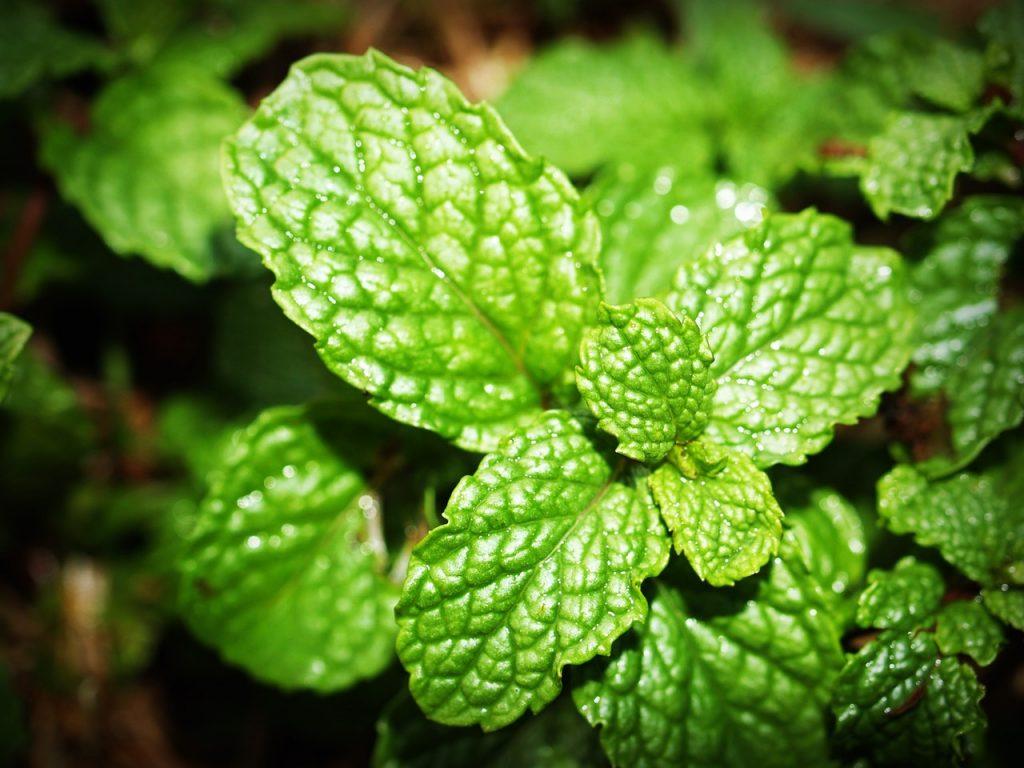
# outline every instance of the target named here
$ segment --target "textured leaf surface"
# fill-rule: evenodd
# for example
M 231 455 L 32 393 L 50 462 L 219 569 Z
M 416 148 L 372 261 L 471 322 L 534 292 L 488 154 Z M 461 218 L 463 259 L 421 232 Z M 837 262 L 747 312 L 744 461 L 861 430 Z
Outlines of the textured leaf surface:
M 850 754 L 870 757 L 876 765 L 922 765 L 934 763 L 951 764 L 953 755 L 960 754 L 964 735 L 984 726 L 984 717 L 979 706 L 984 690 L 969 667 L 954 658 L 941 658 L 932 633 L 903 629 L 887 630 L 849 660 L 836 682 L 833 707 L 837 719 L 835 741 L 840 748 Z
M 646 624 L 621 643 L 608 664 L 595 665 L 590 676 L 574 689 L 574 698 L 586 718 L 601 729 L 601 742 L 615 765 L 639 768 L 682 765 L 721 768 L 755 765 L 768 766 L 825 765 L 827 753 L 824 711 L 830 685 L 842 662 L 838 628 L 825 607 L 822 595 L 800 566 L 797 555 L 791 564 L 777 559 L 753 596 L 732 590 L 679 591 L 659 582 Z
M 528 708 L 538 711 L 559 693 L 561 668 L 609 651 L 612 641 L 646 614 L 646 603 L 638 585 L 663 568 L 668 558 L 669 540 L 645 493 L 615 482 L 612 469 L 568 413 L 551 411 L 504 439 L 496 452 L 485 457 L 476 473 L 459 483 L 445 513 L 448 523 L 434 530 L 414 549 L 398 610 L 398 655 L 411 674 L 411 693 L 432 720 L 457 725 L 479 723 L 489 730 L 511 723 Z
M 479 768 L 483 766 L 534 766 L 546 768 L 598 768 L 607 764 L 599 746 L 596 733 L 577 712 L 569 696 L 562 697 L 535 716 L 529 716 L 512 726 L 490 733 L 483 733 L 477 728 L 452 728 L 428 721 L 409 696 L 404 695 L 387 709 L 377 725 L 378 736 L 373 761 L 374 768 Z
M 805 498 L 792 505 L 788 499 L 782 501 L 786 516 L 787 533 L 800 552 L 811 574 L 828 594 L 843 596 L 863 581 L 867 554 L 867 542 L 863 523 L 856 509 L 841 494 L 825 489 L 816 489 Z
M 983 667 L 993 662 L 1004 639 L 1003 630 L 979 601 L 956 601 L 944 607 L 938 617 L 936 628 L 936 643 L 944 655 L 967 654 Z
M 881 392 L 899 385 L 899 375 L 910 355 L 913 314 L 907 302 L 903 268 L 898 256 L 889 250 L 853 244 L 849 225 L 831 216 L 809 210 L 795 215 L 775 214 L 759 227 L 739 235 L 680 268 L 666 303 L 674 311 L 692 316 L 707 336 L 715 359 L 711 370 L 719 382 L 707 437 L 747 453 L 762 467 L 781 462 L 795 465 L 830 442 L 835 423 L 851 423 L 875 412 Z
M 701 578 L 716 586 L 728 585 L 758 571 L 778 549 L 782 531 L 782 512 L 773 495 L 770 480 L 744 453 L 699 442 L 682 450 L 682 459 L 676 461 L 683 469 L 668 463 L 658 468 L 650 478 L 650 486 L 665 521 L 672 533 L 676 551 L 685 553 L 693 568 Z
M 937 215 L 952 196 L 954 180 L 958 173 L 970 170 L 974 161 L 974 153 L 969 140 L 974 120 L 965 117 L 911 112 L 893 112 L 884 130 L 869 142 L 866 166 L 861 177 L 861 189 L 877 216 L 885 220 L 893 212 L 917 218 L 930 219 Z
M 972 339 L 969 348 L 949 377 L 948 396 L 950 403 L 946 418 L 951 428 L 954 452 L 963 463 L 978 455 L 987 444 L 1005 430 L 1018 426 L 1024 418 L 1024 310 L 1017 308 L 999 315 Z
M 639 299 L 632 303 L 619 306 L 601 305 L 597 325 L 585 331 L 580 348 L 580 362 L 576 369 L 576 381 L 584 399 L 599 421 L 600 427 L 618 438 L 618 452 L 640 461 L 658 461 L 675 445 L 697 439 L 707 426 L 716 384 L 708 372 L 713 355 L 695 322 L 687 316 L 678 317 L 657 299 Z
M 605 162 L 631 159 L 648 154 L 683 159 L 692 170 L 707 169 L 711 163 L 711 147 L 700 121 L 706 98 L 685 61 L 659 41 L 643 34 L 603 46 L 574 40 L 559 43 L 535 56 L 498 102 L 498 109 L 528 151 L 542 155 L 572 174 L 584 173 Z
M 982 590 L 982 594 L 986 607 L 995 615 L 1003 621 L 1016 629 L 1024 631 L 1024 589 L 1011 589 L 1007 584 L 995 588 Z
M 29 338 L 32 330 L 28 324 L 16 317 L 7 313 L 0 312 L 0 403 L 6 396 L 14 375 L 16 361 Z
M 182 579 L 181 610 L 197 635 L 257 677 L 285 687 L 308 687 L 323 691 L 339 689 L 380 672 L 391 659 L 395 628 L 392 612 L 398 589 L 380 574 L 386 556 L 368 521 L 380 509 L 359 475 L 326 444 L 301 408 L 270 409 L 237 433 L 218 467 L 209 474 L 208 493 L 200 508 L 179 564 Z
M 981 327 L 990 322 L 997 309 L 997 292 L 1004 265 L 1016 240 L 1024 234 L 1024 200 L 1014 197 L 978 196 L 970 198 L 961 206 L 943 217 L 930 234 L 931 244 L 924 258 L 914 267 L 911 278 L 911 300 L 918 310 L 919 324 L 917 347 L 913 356 L 915 366 L 912 381 L 915 392 L 923 394 L 936 391 L 946 384 L 949 373 Z
M 219 270 L 216 237 L 229 229 L 230 215 L 218 175 L 220 142 L 243 122 L 247 110 L 240 96 L 225 83 L 196 72 L 185 74 L 175 69 L 159 69 L 121 78 L 106 88 L 93 105 L 90 133 L 80 137 L 64 124 L 53 125 L 43 138 L 42 160 L 56 176 L 62 195 L 77 206 L 115 252 L 139 255 L 158 266 L 170 268 L 192 280 L 203 281 Z
M 606 295 L 611 302 L 623 302 L 643 296 L 664 296 L 670 288 L 673 276 L 682 264 L 697 258 L 715 243 L 760 222 L 771 201 L 768 192 L 760 186 L 715 179 L 709 175 L 695 174 L 683 163 L 668 165 L 625 162 L 608 167 L 588 188 L 586 196 L 601 221 L 602 234 L 601 265 L 604 274 Z
M 891 571 L 874 570 L 868 576 L 868 586 L 861 595 L 858 602 L 857 621 L 862 627 L 889 628 L 922 623 L 938 609 L 945 590 L 945 585 L 938 571 L 931 566 L 907 557 L 900 561 Z
M 1011 107 L 1017 116 L 1024 115 L 1024 4 L 1017 0 L 1009 0 L 989 10 L 979 23 L 979 29 L 988 41 L 987 59 L 990 66 L 997 71 L 1001 81 L 1010 89 L 1012 97 Z
M 239 238 L 259 252 L 277 277 L 275 296 L 290 318 L 314 336 L 327 367 L 351 384 L 371 392 L 375 406 L 398 420 L 437 431 L 468 449 L 491 449 L 502 435 L 540 410 L 551 387 L 575 361 L 580 334 L 594 316 L 600 295 L 595 261 L 600 231 L 595 216 L 585 212 L 568 180 L 554 168 L 526 156 L 490 107 L 469 104 L 453 85 L 432 70 L 411 71 L 372 51 L 364 57 L 321 55 L 302 60 L 226 148 L 225 179 L 239 223 Z
M 897 533 L 911 533 L 920 545 L 938 547 L 944 558 L 970 578 L 982 584 L 1024 583 L 1024 507 L 1003 495 L 992 476 L 963 473 L 946 480 L 930 483 L 911 467 L 900 466 L 881 479 L 878 486 L 879 512 L 890 529 Z

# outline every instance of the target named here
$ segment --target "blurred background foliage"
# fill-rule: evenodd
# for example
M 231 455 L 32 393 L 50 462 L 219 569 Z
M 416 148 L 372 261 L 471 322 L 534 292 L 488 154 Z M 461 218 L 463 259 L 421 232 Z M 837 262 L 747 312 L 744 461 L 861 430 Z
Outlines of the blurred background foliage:
M 194 639 L 174 616 L 173 548 L 204 490 L 204 477 L 231 431 L 267 406 L 321 401 L 325 429 L 344 432 L 351 457 L 383 500 L 395 559 L 433 523 L 455 483 L 475 459 L 380 417 L 319 362 L 308 339 L 272 303 L 266 271 L 235 239 L 219 180 L 218 145 L 301 56 L 317 51 L 361 52 L 373 45 L 406 64 L 437 66 L 472 98 L 492 100 L 527 149 L 547 156 L 579 181 L 603 221 L 609 293 L 628 295 L 668 279 L 675 253 L 693 251 L 757 218 L 764 207 L 796 210 L 812 202 L 852 220 L 862 241 L 914 247 L 926 237 L 900 220 L 884 228 L 856 191 L 864 143 L 878 132 L 878 82 L 894 105 L 920 99 L 953 115 L 973 100 L 970 56 L 952 82 L 932 90 L 924 32 L 967 38 L 990 3 L 949 0 L 780 0 L 770 3 L 579 0 L 6 0 L 0 16 L 0 307 L 28 320 L 35 329 L 0 416 L 0 761 L 36 765 L 366 765 L 379 733 L 394 755 L 429 757 L 429 745 L 450 737 L 426 724 L 398 733 L 393 718 L 413 719 L 401 669 L 330 697 L 283 692 L 254 681 Z M 865 515 L 874 507 L 873 482 L 890 461 L 883 444 L 886 433 L 926 456 L 936 430 L 929 402 L 890 397 L 880 417 L 847 431 L 805 471 L 843 490 Z M 1019 635 L 995 667 L 986 670 L 993 765 L 1024 718 L 1024 658 Z M 1020 192 L 1024 135 L 999 118 L 974 139 L 978 161 L 964 185 Z M 521 728 L 466 750 L 508 765 L 540 760 Z M 873 56 L 886 44 L 916 53 L 904 70 L 884 69 Z M 666 233 L 654 223 L 683 213 L 690 225 Z M 542 737 L 577 738 L 571 727 Z M 642 246 L 647 257 L 640 268 L 631 250 Z M 808 174 L 832 163 L 837 173 Z M 634 190 L 651 190 L 641 206 Z

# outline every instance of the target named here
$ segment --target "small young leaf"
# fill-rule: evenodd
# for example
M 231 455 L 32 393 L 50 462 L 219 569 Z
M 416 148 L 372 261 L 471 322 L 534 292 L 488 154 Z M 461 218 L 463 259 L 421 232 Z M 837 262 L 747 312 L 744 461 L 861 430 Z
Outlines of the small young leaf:
M 842 663 L 838 629 L 817 586 L 803 571 L 798 553 L 790 559 L 777 559 L 753 596 L 719 588 L 704 594 L 680 591 L 658 582 L 646 623 L 617 647 L 610 662 L 595 663 L 572 693 L 583 715 L 600 730 L 602 744 L 615 765 L 636 768 L 667 768 L 684 765 L 726 768 L 759 765 L 768 768 L 828 764 L 824 712 L 829 688 Z
M 907 625 L 916 626 L 937 611 L 946 588 L 939 572 L 931 566 L 906 556 L 890 571 L 873 570 L 868 576 L 868 586 L 858 599 L 857 622 L 860 626 L 886 629 Z
M 537 712 L 558 695 L 562 668 L 609 652 L 612 641 L 646 614 L 647 605 L 638 585 L 662 570 L 668 559 L 669 541 L 647 493 L 616 482 L 614 471 L 567 412 L 550 411 L 503 439 L 497 451 L 485 457 L 474 475 L 464 478 L 453 494 L 445 514 L 448 523 L 433 530 L 414 550 L 396 614 L 400 628 L 397 646 L 400 659 L 411 674 L 410 689 L 430 718 L 451 725 L 480 724 L 489 731 L 513 722 L 529 708 Z
M 1014 589 L 1005 584 L 989 589 L 983 589 L 982 594 L 985 605 L 993 614 L 1012 627 L 1024 631 L 1024 589 L 1018 588 Z
M 672 533 L 676 551 L 685 553 L 690 563 L 701 578 L 716 586 L 729 585 L 756 572 L 777 552 L 782 532 L 782 512 L 772 493 L 770 480 L 746 455 L 738 451 L 707 444 L 702 441 L 680 450 L 680 465 L 692 464 L 693 472 L 682 471 L 670 462 L 659 467 L 650 478 L 650 486 L 663 518 Z
M 936 641 L 939 648 L 946 655 L 967 654 L 983 667 L 992 664 L 1004 639 L 1003 630 L 980 602 L 962 600 L 951 603 L 943 608 L 938 617 L 936 628 Z
M 201 73 L 170 68 L 149 70 L 117 80 L 100 94 L 93 106 L 90 133 L 80 137 L 64 124 L 52 124 L 42 139 L 42 161 L 55 175 L 63 195 L 78 207 L 114 251 L 124 255 L 138 254 L 160 267 L 171 268 L 192 281 L 204 281 L 220 269 L 215 237 L 229 228 L 230 215 L 218 174 L 219 143 L 242 123 L 248 111 L 239 94 L 224 83 Z
M 706 175 L 694 175 L 684 163 L 672 164 L 624 162 L 609 167 L 587 188 L 586 198 L 601 220 L 602 244 L 600 263 L 605 279 L 605 292 L 608 300 L 618 303 L 645 296 L 664 296 L 669 290 L 673 276 L 682 264 L 699 256 L 714 244 L 746 228 L 759 224 L 772 201 L 765 188 L 752 184 L 740 184 Z
M 952 762 L 952 757 L 961 754 L 964 735 L 984 727 L 985 719 L 979 705 L 984 690 L 969 667 L 954 658 L 942 658 L 932 634 L 912 629 L 901 628 L 886 631 L 849 660 L 836 682 L 833 703 L 836 720 L 835 740 L 840 749 L 852 756 L 870 757 L 873 764 L 902 766 Z
M 919 544 L 938 548 L 946 560 L 972 579 L 984 585 L 1002 584 L 1008 580 L 1024 584 L 1024 508 L 1003 494 L 992 476 L 963 473 L 942 481 L 930 483 L 922 474 L 907 466 L 899 466 L 881 479 L 878 486 L 879 513 L 894 533 L 912 533 Z
M 673 311 L 693 317 L 710 340 L 718 389 L 706 435 L 712 440 L 748 453 L 761 468 L 776 463 L 798 464 L 830 442 L 834 425 L 851 423 L 874 412 L 882 391 L 896 387 L 912 350 L 913 313 L 907 301 L 902 263 L 896 254 L 886 249 L 853 244 L 849 224 L 809 209 L 799 214 L 773 214 L 761 226 L 739 235 L 680 268 L 666 303 Z
M 377 408 L 397 420 L 436 431 L 468 449 L 488 450 L 510 429 L 533 418 L 575 359 L 582 330 L 593 318 L 600 298 L 596 256 L 600 231 L 595 216 L 585 211 L 565 176 L 550 166 L 527 157 L 491 108 L 468 103 L 452 84 L 431 70 L 411 71 L 372 51 L 365 56 L 318 55 L 303 60 L 226 147 L 224 177 L 243 241 L 259 252 L 277 278 L 274 295 L 290 318 L 316 338 L 317 348 L 329 368 L 352 385 L 369 391 Z
M 255 676 L 284 687 L 307 687 L 322 691 L 337 690 L 379 673 L 391 660 L 395 626 L 392 614 L 398 589 L 381 574 L 385 553 L 372 533 L 370 519 L 377 505 L 361 477 L 330 448 L 302 408 L 282 407 L 264 411 L 254 422 L 236 433 L 219 465 L 209 475 L 209 488 L 188 537 L 179 565 L 181 576 L 180 609 L 197 636 L 218 648 L 226 659 L 242 666 Z
M 708 372 L 713 356 L 696 323 L 687 316 L 678 317 L 657 299 L 640 299 L 623 306 L 601 305 L 597 325 L 585 331 L 580 348 L 580 362 L 576 369 L 576 379 L 580 392 L 603 429 L 619 439 L 618 452 L 639 461 L 655 462 L 664 457 L 674 445 L 697 439 L 707 426 L 716 384 Z
M 0 312 L 0 403 L 2 403 L 8 392 L 15 370 L 15 363 L 31 334 L 32 330 L 30 326 L 18 318 L 7 313 Z

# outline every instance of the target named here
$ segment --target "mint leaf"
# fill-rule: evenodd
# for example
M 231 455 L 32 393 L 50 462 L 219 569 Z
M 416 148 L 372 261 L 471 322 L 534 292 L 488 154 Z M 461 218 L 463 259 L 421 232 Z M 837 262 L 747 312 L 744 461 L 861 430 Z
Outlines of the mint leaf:
M 608 654 L 612 641 L 646 614 L 646 602 L 638 586 L 644 579 L 661 571 L 668 559 L 668 541 L 656 512 L 643 493 L 616 481 L 616 474 L 567 412 L 550 411 L 503 439 L 497 451 L 484 458 L 475 474 L 462 480 L 444 512 L 448 523 L 434 530 L 414 549 L 396 615 L 399 623 L 398 654 L 411 675 L 410 689 L 430 718 L 453 726 L 479 723 L 489 731 L 511 723 L 529 708 L 537 712 L 559 694 L 561 669 L 567 664 L 580 664 L 600 653 Z
M 945 585 L 939 572 L 931 566 L 920 562 L 911 557 L 904 557 L 892 570 L 886 571 L 875 570 L 868 574 L 868 585 L 859 598 L 856 618 L 859 625 L 884 629 L 917 624 L 933 614 L 939 606 L 945 591 Z
M 955 177 L 961 172 L 970 170 L 974 163 L 974 153 L 970 143 L 970 134 L 978 130 L 987 118 L 987 114 L 960 116 L 898 111 L 891 114 L 883 131 L 871 139 L 860 183 L 861 189 L 876 215 L 884 221 L 893 212 L 916 218 L 931 219 L 939 213 L 952 196 Z
M 779 497 L 786 514 L 787 535 L 799 551 L 811 575 L 827 594 L 838 597 L 846 594 L 863 581 L 867 555 L 867 544 L 864 525 L 856 508 L 841 495 L 829 489 L 817 489 L 798 499 L 792 498 L 794 494 Z
M 776 463 L 798 464 L 830 442 L 834 424 L 848 424 L 875 412 L 881 392 L 898 386 L 901 372 L 910 355 L 913 313 L 906 299 L 903 268 L 899 257 L 888 249 L 855 245 L 848 223 L 809 209 L 799 214 L 773 214 L 760 226 L 734 237 L 681 267 L 665 303 L 674 311 L 694 318 L 708 338 L 715 359 L 711 371 L 719 381 L 707 438 L 749 454 L 761 468 Z
M 986 53 L 987 63 L 995 72 L 1000 82 L 1004 83 L 1009 89 L 1013 98 L 1011 109 L 1018 117 L 1024 114 L 1024 4 L 1017 0 L 1008 0 L 987 11 L 979 23 L 979 30 L 988 42 Z
M 999 315 L 972 339 L 969 348 L 950 375 L 947 392 L 950 402 L 947 418 L 952 431 L 953 448 L 961 466 L 976 457 L 988 443 L 1004 431 L 1018 426 L 1024 419 L 1024 309 L 1017 308 Z
M 338 690 L 380 672 L 390 661 L 395 630 L 392 612 L 398 589 L 381 575 L 386 555 L 371 526 L 380 506 L 359 475 L 330 448 L 302 408 L 282 407 L 263 412 L 254 422 L 237 432 L 217 467 L 209 474 L 207 494 L 200 507 L 179 562 L 181 578 L 180 609 L 194 632 L 203 640 L 217 647 L 227 660 L 242 666 L 256 677 L 286 687 L 307 687 L 322 691 Z
M 171 268 L 192 281 L 204 281 L 218 271 L 218 254 L 212 240 L 227 228 L 230 219 L 227 204 L 217 176 L 220 141 L 240 125 L 248 111 L 240 96 L 225 83 L 195 72 L 161 68 L 127 76 L 110 84 L 93 104 L 90 133 L 78 137 L 69 126 L 54 123 L 42 138 L 42 161 L 55 175 L 63 196 L 78 207 L 114 251 L 123 255 L 138 254 L 158 266 Z
M 3 23 L 0 27 L 0 99 L 15 97 L 42 80 L 63 77 L 95 65 L 106 65 L 109 56 L 100 42 L 60 27 L 53 19 L 45 4 L 21 0 L 16 0 L 9 5 L 5 4 Z
M 970 578 L 984 585 L 999 584 L 1009 581 L 1024 583 L 1024 509 L 1001 492 L 993 476 L 963 473 L 942 481 L 929 483 L 923 475 L 908 466 L 899 466 L 880 480 L 878 488 L 879 512 L 889 528 L 896 533 L 911 533 L 919 544 L 938 548 L 944 558 Z
M 709 373 L 712 355 L 696 323 L 687 316 L 678 317 L 657 299 L 639 299 L 632 303 L 620 306 L 600 305 L 597 325 L 584 332 L 580 348 L 580 362 L 576 369 L 576 381 L 585 401 L 599 421 L 599 426 L 619 439 L 618 452 L 639 461 L 653 462 L 662 459 L 676 443 L 684 443 L 699 437 L 708 423 L 715 384 Z
M 684 161 L 691 170 L 710 169 L 712 158 L 710 142 L 701 123 L 706 97 L 697 78 L 682 58 L 650 35 L 635 35 L 618 42 L 602 46 L 575 40 L 561 42 L 535 56 L 498 102 L 499 111 L 528 151 L 542 155 L 572 174 L 585 173 L 604 163 L 651 155 Z
M 672 464 L 667 463 L 657 469 L 650 479 L 650 486 L 663 518 L 672 533 L 676 551 L 684 552 L 697 574 L 714 586 L 729 585 L 758 571 L 778 549 L 782 531 L 781 521 L 783 513 L 773 495 L 770 480 L 744 453 L 702 441 L 677 450 Z
M 14 375 L 16 361 L 32 333 L 31 327 L 20 319 L 7 313 L 0 312 L 0 403 L 2 403 L 7 394 Z
M 363 57 L 318 54 L 301 62 L 226 147 L 224 175 L 243 241 L 259 252 L 276 276 L 275 296 L 290 318 L 317 338 L 317 348 L 329 368 L 348 382 L 371 393 L 375 407 L 400 421 L 432 429 L 470 450 L 489 450 L 508 430 L 531 419 L 575 360 L 581 331 L 594 317 L 601 287 L 595 263 L 599 234 L 596 218 L 584 210 L 568 180 L 556 169 L 526 156 L 490 107 L 468 103 L 452 84 L 431 70 L 412 71 L 373 51 Z
M 949 374 L 962 354 L 970 348 L 972 338 L 996 313 L 998 288 L 1003 269 L 1013 245 L 1024 233 L 1024 200 L 1007 196 L 976 196 L 968 199 L 963 205 L 943 216 L 928 236 L 931 244 L 922 260 L 912 270 L 910 299 L 918 310 L 919 324 L 917 348 L 912 359 L 915 365 L 912 380 L 914 391 L 919 394 L 935 392 L 946 385 Z M 955 396 L 958 390 L 950 389 L 950 394 Z
M 956 601 L 944 607 L 938 616 L 935 634 L 936 643 L 944 655 L 966 654 L 982 666 L 987 666 L 993 662 L 1004 639 L 1002 628 L 992 617 L 979 601 Z
M 537 715 L 527 716 L 512 726 L 490 733 L 482 733 L 476 728 L 451 728 L 427 720 L 407 694 L 403 694 L 386 709 L 377 725 L 378 736 L 373 757 L 373 767 L 378 768 L 478 768 L 482 766 L 536 766 L 546 768 L 593 768 L 606 765 L 594 731 L 579 714 L 567 696 L 561 697 Z
M 984 690 L 969 667 L 953 658 L 942 658 L 933 635 L 913 629 L 900 628 L 886 631 L 849 660 L 836 682 L 833 703 L 836 720 L 835 740 L 840 749 L 849 755 L 870 757 L 874 765 L 921 765 L 933 762 L 952 762 L 950 758 L 962 752 L 964 736 L 984 727 L 984 716 L 979 706 Z
M 600 263 L 605 279 L 605 293 L 610 301 L 623 302 L 642 296 L 662 296 L 668 291 L 673 276 L 683 262 L 697 257 L 718 241 L 727 238 L 745 228 L 759 224 L 771 200 L 766 189 L 752 184 L 740 184 L 703 175 L 694 175 L 685 163 L 642 165 L 631 161 L 607 167 L 588 188 L 585 196 L 601 221 L 602 243 Z
M 838 629 L 819 591 L 794 555 L 773 561 L 768 577 L 759 577 L 755 594 L 738 590 L 680 591 L 660 582 L 656 584 L 647 621 L 617 647 L 611 660 L 588 668 L 589 675 L 573 689 L 574 698 L 585 717 L 600 730 L 602 744 L 615 765 L 642 767 L 687 765 L 727 766 L 762 766 L 820 765 L 828 762 L 824 710 L 832 681 L 842 662 Z
M 985 605 L 992 613 L 1003 621 L 1016 629 L 1024 631 L 1024 589 L 1012 589 L 1007 585 L 1000 585 L 999 587 L 983 590 L 982 595 Z

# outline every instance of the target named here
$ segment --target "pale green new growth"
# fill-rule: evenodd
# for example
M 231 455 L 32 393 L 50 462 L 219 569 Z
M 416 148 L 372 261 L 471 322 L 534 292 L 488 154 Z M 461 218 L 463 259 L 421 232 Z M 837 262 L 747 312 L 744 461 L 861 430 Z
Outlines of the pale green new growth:
M 28 324 L 16 317 L 7 313 L 0 312 L 0 403 L 2 403 L 7 393 L 14 375 L 16 361 L 33 331 Z
M 644 492 L 619 483 L 612 468 L 568 413 L 551 411 L 504 438 L 496 452 L 485 457 L 474 475 L 464 478 L 454 492 L 445 513 L 447 523 L 434 530 L 414 549 L 398 610 L 398 656 L 411 674 L 410 688 L 418 703 L 433 720 L 456 725 L 479 723 L 488 731 L 509 724 L 529 709 L 538 711 L 558 695 L 562 668 L 610 651 L 612 641 L 646 615 L 647 604 L 639 588 L 643 580 L 660 572 L 668 560 L 669 542 L 656 511 Z
M 225 148 L 224 176 L 243 242 L 257 250 L 277 277 L 273 293 L 290 318 L 314 336 L 327 367 L 350 383 L 369 392 L 377 408 L 400 421 L 435 430 L 465 448 L 487 451 L 509 430 L 533 418 L 551 398 L 551 390 L 575 361 L 582 329 L 594 319 L 601 285 L 595 264 L 599 238 L 597 219 L 585 210 L 564 174 L 526 155 L 491 108 L 468 103 L 451 83 L 432 70 L 411 71 L 372 51 L 365 56 L 319 55 L 304 59 Z
M 971 657 L 981 666 L 987 666 L 993 662 L 1004 640 L 1003 630 L 981 603 L 976 601 L 956 601 L 944 607 L 938 616 L 936 627 L 936 642 L 943 654 L 950 655 L 965 654 Z
M 674 445 L 697 439 L 707 426 L 715 384 L 709 373 L 713 355 L 695 322 L 687 316 L 678 317 L 657 299 L 639 299 L 630 304 L 619 306 L 601 305 L 597 325 L 585 331 L 580 348 L 580 362 L 576 368 L 576 381 L 583 398 L 598 419 L 601 428 L 618 438 L 618 452 L 639 461 L 655 462 L 664 457 Z
M 684 552 L 697 574 L 711 584 L 718 586 L 729 585 L 758 571 L 778 549 L 782 531 L 782 512 L 772 493 L 770 480 L 744 453 L 728 448 L 721 448 L 702 441 L 676 451 L 672 462 L 658 468 L 650 478 L 650 486 L 662 516 L 672 533 L 676 551 Z
M 900 374 L 911 354 L 914 313 L 907 302 L 904 272 L 900 257 L 890 250 L 853 244 L 849 224 L 809 209 L 799 214 L 773 214 L 759 227 L 739 235 L 681 267 L 666 302 L 671 309 L 694 318 L 708 338 L 715 358 L 711 371 L 719 381 L 707 437 L 750 455 L 761 468 L 776 463 L 798 464 L 830 442 L 835 424 L 848 424 L 875 412 L 882 391 L 899 386 Z
M 221 141 L 240 126 L 248 111 L 239 94 L 223 82 L 202 73 L 166 67 L 124 77 L 107 87 L 93 104 L 89 132 L 81 137 L 65 124 L 52 124 L 43 139 L 42 160 L 56 176 L 62 194 L 79 208 L 112 249 L 124 255 L 139 254 L 157 266 L 173 269 L 194 282 L 206 280 L 218 271 L 223 255 L 218 253 L 216 238 L 228 230 L 231 216 L 220 184 L 218 158 Z
M 939 606 L 945 590 L 945 586 L 939 572 L 931 566 L 906 556 L 890 571 L 872 571 L 868 576 L 868 586 L 860 596 L 856 618 L 860 626 L 886 629 L 913 623 L 921 623 L 935 612 Z
M 330 449 L 302 408 L 284 407 L 268 410 L 235 435 L 220 462 L 209 475 L 207 493 L 185 543 L 180 561 L 182 613 L 198 636 L 218 648 L 226 659 L 245 667 L 252 675 L 285 687 L 308 687 L 323 691 L 337 690 L 380 672 L 391 661 L 395 629 L 392 614 L 398 589 L 381 574 L 387 558 L 380 532 L 379 503 L 360 476 Z

